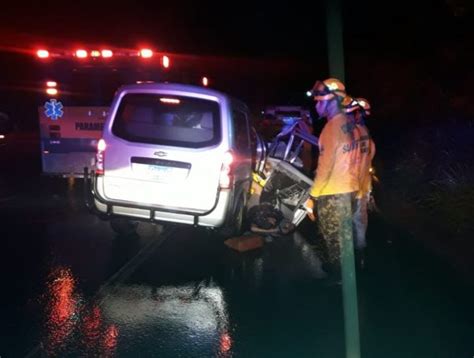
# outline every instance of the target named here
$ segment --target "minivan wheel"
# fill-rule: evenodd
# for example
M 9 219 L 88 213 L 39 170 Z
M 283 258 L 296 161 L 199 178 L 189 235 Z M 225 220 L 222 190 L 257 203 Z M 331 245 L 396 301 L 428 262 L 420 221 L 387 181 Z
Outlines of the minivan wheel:
M 115 218 L 110 220 L 110 225 L 113 231 L 120 235 L 129 235 L 136 232 L 137 226 L 138 226 L 138 222 L 123 218 Z
M 219 229 L 219 234 L 225 239 L 230 237 L 235 236 L 241 235 L 243 231 L 245 226 L 246 208 L 246 201 L 244 195 L 242 195 L 231 218 L 231 220 Z

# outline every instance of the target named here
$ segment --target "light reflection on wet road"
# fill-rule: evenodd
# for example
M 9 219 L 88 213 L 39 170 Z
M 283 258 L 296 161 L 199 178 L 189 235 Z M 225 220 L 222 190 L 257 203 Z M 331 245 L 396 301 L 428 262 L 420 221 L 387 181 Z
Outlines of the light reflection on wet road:
M 0 203 L 2 250 L 2 284 L 6 293 L 2 298 L 0 355 L 5 356 L 112 357 L 344 357 L 344 333 L 341 290 L 339 285 L 328 285 L 309 235 L 311 226 L 290 236 L 268 240 L 262 249 L 243 254 L 232 251 L 207 232 L 186 227 L 161 230 L 157 225 L 140 225 L 138 235 L 117 238 L 106 223 L 87 213 L 82 203 L 80 185 L 68 191 L 67 182 L 44 179 L 31 191 Z M 371 227 L 368 269 L 358 275 L 363 357 L 428 357 L 465 356 L 473 347 L 471 336 L 474 318 L 469 308 L 473 293 L 430 257 L 419 257 L 421 248 L 411 246 L 408 255 L 399 232 L 376 220 Z M 441 339 L 444 345 L 436 346 L 429 342 Z
M 117 340 L 119 333 L 116 325 L 104 322 L 101 308 L 94 302 L 88 303 L 77 287 L 75 279 L 70 269 L 56 267 L 49 277 L 45 299 L 42 303 L 44 308 L 45 318 L 41 328 L 42 333 L 41 345 L 32 351 L 30 355 L 43 354 L 50 356 L 67 356 L 71 353 L 75 356 L 97 356 L 106 357 L 113 356 L 117 345 Z M 74 353 L 71 352 L 71 343 L 77 340 L 81 341 Z

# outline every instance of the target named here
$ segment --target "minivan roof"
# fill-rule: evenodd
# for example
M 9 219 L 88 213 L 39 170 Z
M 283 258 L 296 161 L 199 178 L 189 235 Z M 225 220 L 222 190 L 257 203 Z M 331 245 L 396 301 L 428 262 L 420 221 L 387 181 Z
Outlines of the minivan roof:
M 247 109 L 247 105 L 243 102 L 229 95 L 222 92 L 204 87 L 192 85 L 176 83 L 159 83 L 144 83 L 128 85 L 124 85 L 119 88 L 118 92 L 136 91 L 143 90 L 151 91 L 156 90 L 167 90 L 176 91 L 191 92 L 196 94 L 214 96 L 221 99 L 225 98 L 231 101 L 235 106 L 243 107 Z

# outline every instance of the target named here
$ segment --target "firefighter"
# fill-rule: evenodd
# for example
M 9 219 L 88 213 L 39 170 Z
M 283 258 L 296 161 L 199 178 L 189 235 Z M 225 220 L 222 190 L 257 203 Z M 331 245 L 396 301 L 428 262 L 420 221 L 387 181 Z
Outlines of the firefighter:
M 373 202 L 371 193 L 372 191 L 372 178 L 371 169 L 372 163 L 375 153 L 375 144 L 365 123 L 366 116 L 370 115 L 370 104 L 365 98 L 356 98 L 346 97 L 343 101 L 343 105 L 346 113 L 360 132 L 360 139 L 358 149 L 360 153 L 359 166 L 359 178 L 360 188 L 357 194 L 356 201 L 356 209 L 353 217 L 354 239 L 357 262 L 362 269 L 365 264 L 366 235 L 368 222 L 368 211 L 369 203 Z
M 326 253 L 322 258 L 327 270 L 339 271 L 340 265 L 341 244 L 343 240 L 350 240 L 352 236 L 352 218 L 356 208 L 356 200 L 357 194 L 360 190 L 358 167 L 359 154 L 357 150 L 360 137 L 360 132 L 354 122 L 349 119 L 341 103 L 346 96 L 344 84 L 337 79 L 332 78 L 316 82 L 311 92 L 316 104 L 316 110 L 319 116 L 327 119 L 319 139 L 319 155 L 315 178 L 310 191 L 311 198 L 305 205 L 310 210 L 315 207 L 318 218 L 319 228 L 323 236 L 327 248 Z

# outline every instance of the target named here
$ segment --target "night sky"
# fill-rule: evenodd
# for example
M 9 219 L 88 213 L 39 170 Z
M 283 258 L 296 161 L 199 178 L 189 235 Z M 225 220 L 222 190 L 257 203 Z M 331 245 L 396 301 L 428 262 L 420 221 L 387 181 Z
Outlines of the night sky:
M 116 1 L 110 4 L 94 2 L 65 2 L 53 1 L 37 2 L 21 6 L 14 6 L 15 2 L 4 4 L 0 15 L 3 37 L 17 35 L 39 41 L 109 42 L 126 46 L 142 42 L 150 42 L 171 51 L 200 54 L 205 53 L 217 55 L 278 56 L 302 57 L 316 55 L 318 44 L 325 41 L 325 14 L 323 1 L 299 2 L 264 1 L 250 2 L 243 1 L 235 2 L 177 1 L 131 2 Z M 421 42 L 423 46 L 436 45 L 439 41 L 465 36 L 471 19 L 473 6 L 470 1 L 438 0 L 403 1 L 343 1 L 345 36 L 351 47 L 359 50 L 374 47 L 385 49 L 394 48 L 407 48 Z

